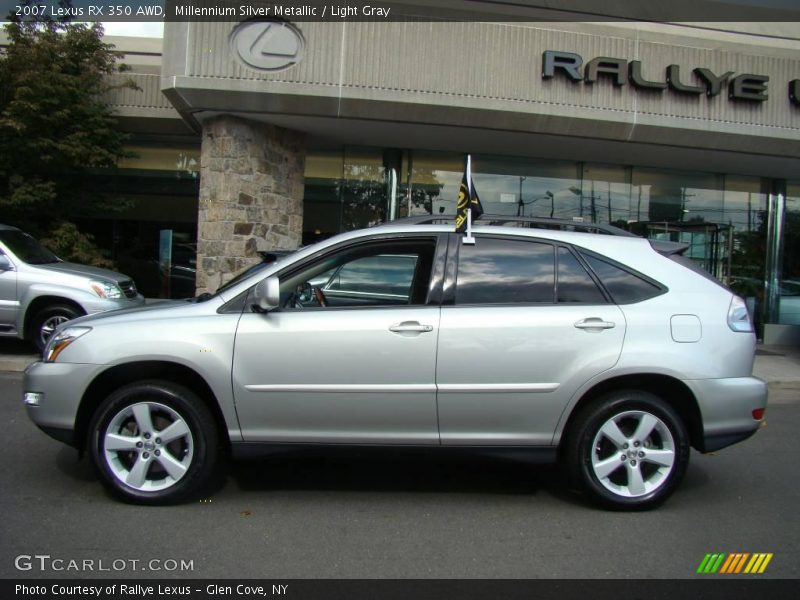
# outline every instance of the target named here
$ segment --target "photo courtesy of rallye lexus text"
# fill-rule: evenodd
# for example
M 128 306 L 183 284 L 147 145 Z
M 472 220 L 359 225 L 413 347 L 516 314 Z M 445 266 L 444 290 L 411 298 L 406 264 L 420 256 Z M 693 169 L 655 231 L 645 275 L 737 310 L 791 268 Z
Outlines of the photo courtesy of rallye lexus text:
M 152 597 L 156 595 L 163 596 L 191 595 L 193 591 L 191 586 L 162 584 L 153 585 L 133 584 L 112 584 L 101 585 L 71 584 L 14 584 L 15 596 L 36 596 L 45 597 L 49 594 L 53 596 L 67 596 L 96 597 L 100 598 L 117 595 L 117 594 L 134 597 Z
M 681 255 L 687 245 L 643 239 L 610 226 L 541 219 L 481 216 L 472 223 L 472 245 L 453 229 L 453 217 L 415 217 L 336 236 L 263 265 L 210 294 L 190 300 L 80 318 L 60 326 L 45 348 L 42 360 L 27 367 L 23 397 L 29 417 L 46 433 L 89 454 L 104 485 L 119 499 L 142 504 L 172 503 L 199 497 L 226 452 L 235 457 L 255 457 L 280 445 L 421 447 L 525 451 L 541 461 L 560 461 L 576 489 L 606 508 L 643 509 L 655 507 L 676 490 L 688 466 L 691 447 L 707 453 L 747 439 L 761 427 L 767 400 L 767 384 L 752 375 L 756 336 L 744 301 Z

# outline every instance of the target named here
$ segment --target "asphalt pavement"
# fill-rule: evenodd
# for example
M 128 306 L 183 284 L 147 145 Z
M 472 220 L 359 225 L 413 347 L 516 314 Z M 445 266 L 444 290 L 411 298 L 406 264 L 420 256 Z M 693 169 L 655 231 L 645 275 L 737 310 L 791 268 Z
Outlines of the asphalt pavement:
M 773 558 L 761 578 L 797 578 L 800 573 L 800 521 L 797 517 L 800 483 L 794 463 L 800 452 L 800 393 L 785 386 L 768 409 L 766 425 L 750 440 L 709 455 L 694 453 L 684 483 L 662 508 L 644 513 L 618 513 L 599 510 L 568 491 L 557 468 L 475 456 L 443 457 L 434 453 L 366 452 L 345 456 L 289 455 L 258 462 L 231 465 L 205 501 L 170 507 L 147 508 L 123 504 L 106 495 L 85 458 L 43 434 L 28 420 L 20 400 L 21 372 L 0 372 L 0 420 L 4 425 L 0 470 L 0 577 L 335 578 L 701 578 L 695 572 L 707 553 L 773 553 Z

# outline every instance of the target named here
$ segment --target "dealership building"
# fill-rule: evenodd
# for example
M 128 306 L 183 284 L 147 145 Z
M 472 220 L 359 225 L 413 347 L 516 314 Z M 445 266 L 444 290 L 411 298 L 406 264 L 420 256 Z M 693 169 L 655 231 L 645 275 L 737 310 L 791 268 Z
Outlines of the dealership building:
M 259 250 L 291 249 L 341 232 L 411 215 L 453 213 L 467 153 L 472 157 L 473 180 L 486 212 L 613 224 L 651 238 L 678 240 L 691 244 L 687 254 L 747 299 L 767 343 L 800 343 L 800 22 L 672 24 L 639 21 L 549 22 L 474 13 L 455 21 L 423 18 L 250 21 L 234 18 L 165 23 L 163 39 L 108 38 L 123 52 L 139 90 L 118 89 L 111 98 L 137 157 L 124 160 L 114 174 L 98 173 L 97 185 L 131 201 L 126 212 L 86 218 L 84 225 L 114 254 L 157 252 L 160 230 L 172 229 L 175 244 L 196 250 L 196 289 L 209 292 L 258 259 Z

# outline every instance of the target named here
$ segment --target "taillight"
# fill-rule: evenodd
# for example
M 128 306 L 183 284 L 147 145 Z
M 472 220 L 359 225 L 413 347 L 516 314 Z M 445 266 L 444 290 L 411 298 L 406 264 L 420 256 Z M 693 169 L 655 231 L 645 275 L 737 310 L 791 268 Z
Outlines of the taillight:
M 731 301 L 727 319 L 729 327 L 736 332 L 754 332 L 753 326 L 745 301 L 741 298 L 734 295 Z
M 761 421 L 763 418 L 765 413 L 765 409 L 764 408 L 760 408 L 758 409 L 754 409 L 752 412 L 752 416 L 754 420 Z

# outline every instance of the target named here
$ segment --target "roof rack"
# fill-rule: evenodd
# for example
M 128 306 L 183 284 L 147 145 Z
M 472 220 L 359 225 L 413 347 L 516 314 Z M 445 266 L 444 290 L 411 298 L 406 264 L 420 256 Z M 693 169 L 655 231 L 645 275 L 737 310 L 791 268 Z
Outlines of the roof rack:
M 611 225 L 542 217 L 528 217 L 504 215 L 495 215 L 483 214 L 477 219 L 472 221 L 474 225 L 512 226 L 526 228 L 533 228 L 592 233 L 629 237 L 639 237 L 632 233 Z M 403 218 L 381 224 L 377 226 L 406 225 L 451 224 L 455 221 L 455 215 L 420 215 Z

